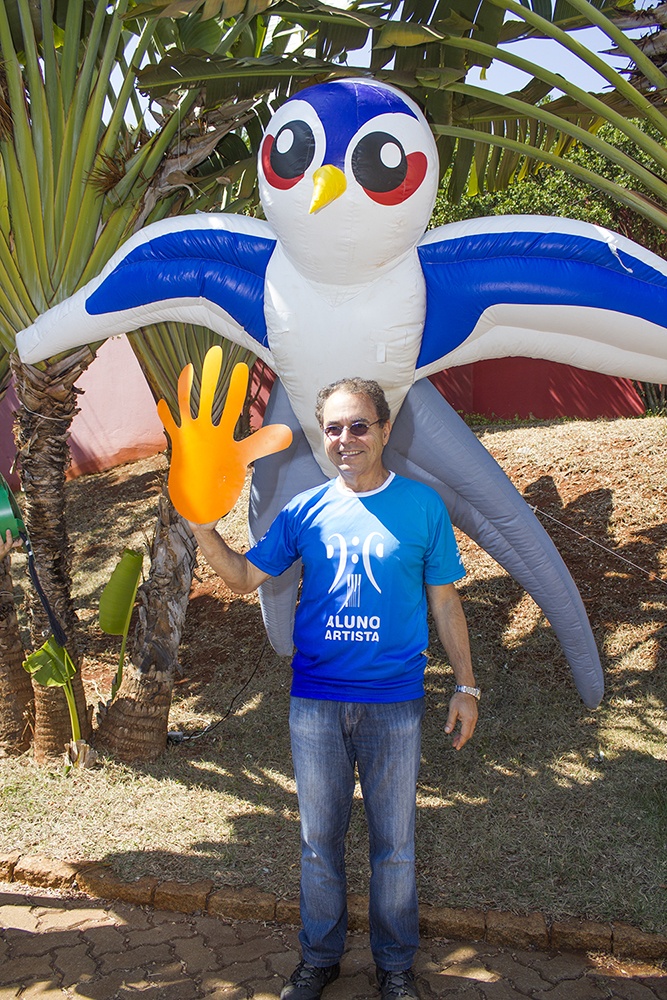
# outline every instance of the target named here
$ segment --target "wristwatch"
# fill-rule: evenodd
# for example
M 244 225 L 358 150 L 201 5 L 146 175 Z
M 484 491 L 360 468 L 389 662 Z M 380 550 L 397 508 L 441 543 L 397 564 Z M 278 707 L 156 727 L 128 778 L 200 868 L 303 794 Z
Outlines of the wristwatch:
M 481 691 L 479 687 L 475 687 L 466 685 L 457 684 L 454 689 L 454 693 L 462 693 L 467 694 L 473 696 L 478 702 L 481 696 Z

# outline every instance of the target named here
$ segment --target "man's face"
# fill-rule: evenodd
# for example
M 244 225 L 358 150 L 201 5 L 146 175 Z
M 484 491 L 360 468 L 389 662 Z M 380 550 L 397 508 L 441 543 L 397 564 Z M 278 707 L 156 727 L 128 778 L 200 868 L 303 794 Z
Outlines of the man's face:
M 374 403 L 365 395 L 353 394 L 344 390 L 340 390 L 333 393 L 326 401 L 323 411 L 324 442 L 327 455 L 343 478 L 354 477 L 374 477 L 382 472 L 382 453 L 390 435 L 390 423 L 377 423 L 378 418 Z M 369 426 L 365 434 L 358 436 L 348 429 L 359 421 Z M 339 436 L 327 436 L 326 429 L 333 426 L 343 428 Z

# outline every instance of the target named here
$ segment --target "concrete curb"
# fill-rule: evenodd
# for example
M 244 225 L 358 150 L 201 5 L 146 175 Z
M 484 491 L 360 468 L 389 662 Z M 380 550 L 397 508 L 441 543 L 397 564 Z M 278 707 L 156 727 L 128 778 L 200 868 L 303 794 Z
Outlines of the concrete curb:
M 0 880 L 59 890 L 78 890 L 92 897 L 154 907 L 159 909 L 187 914 L 204 913 L 214 917 L 299 925 L 299 901 L 282 899 L 251 886 L 239 887 L 217 886 L 210 880 L 188 883 L 145 875 L 131 882 L 120 879 L 105 863 L 60 861 L 39 855 L 25 855 L 16 852 L 0 856 Z M 420 907 L 420 930 L 425 937 L 487 942 L 499 946 L 548 951 L 603 952 L 628 959 L 651 960 L 667 959 L 667 936 L 644 932 L 630 924 L 614 921 L 607 923 L 576 919 L 550 920 L 538 912 L 520 915 L 507 911 L 432 906 L 423 903 Z M 368 898 L 361 895 L 350 895 L 348 899 L 349 927 L 352 931 L 368 930 Z

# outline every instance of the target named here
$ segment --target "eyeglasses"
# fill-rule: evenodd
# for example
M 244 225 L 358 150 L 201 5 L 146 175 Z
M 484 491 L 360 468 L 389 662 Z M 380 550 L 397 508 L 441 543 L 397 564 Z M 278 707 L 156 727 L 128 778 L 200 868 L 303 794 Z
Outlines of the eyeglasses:
M 323 428 L 324 434 L 330 439 L 334 439 L 340 437 L 346 428 L 354 437 L 361 437 L 365 436 L 369 429 L 376 424 L 385 422 L 380 418 L 371 423 L 359 420 L 349 425 L 330 424 Z

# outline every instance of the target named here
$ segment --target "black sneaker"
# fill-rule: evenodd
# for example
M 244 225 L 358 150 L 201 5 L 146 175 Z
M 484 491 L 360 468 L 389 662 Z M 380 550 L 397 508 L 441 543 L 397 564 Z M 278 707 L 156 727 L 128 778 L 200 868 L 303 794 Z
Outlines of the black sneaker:
M 420 995 L 417 989 L 413 972 L 409 969 L 401 971 L 389 971 L 377 967 L 376 974 L 382 1000 L 394 1000 L 394 998 L 412 998 L 412 1000 L 420 1000 Z
M 280 1000 L 318 1000 L 326 986 L 338 978 L 340 971 L 339 963 L 326 967 L 316 967 L 301 960 L 280 993 Z

